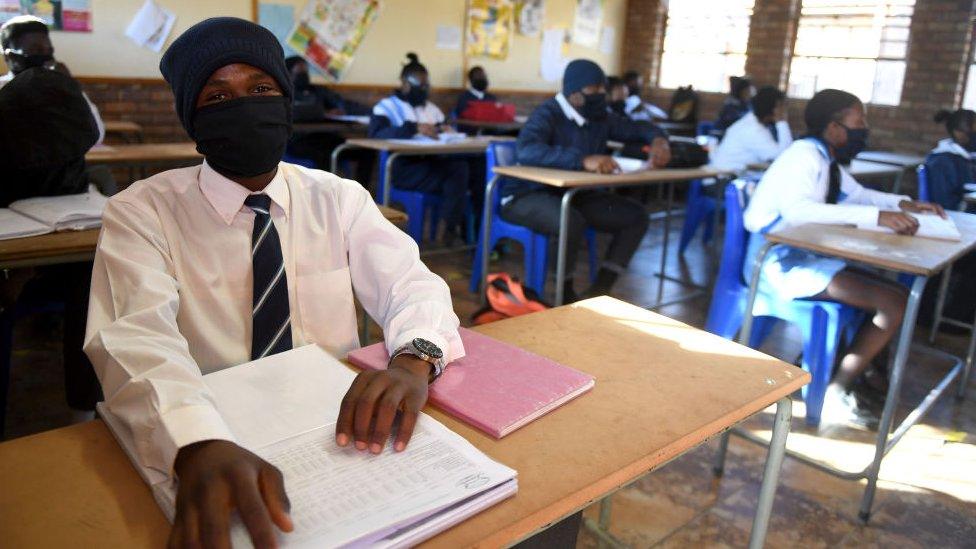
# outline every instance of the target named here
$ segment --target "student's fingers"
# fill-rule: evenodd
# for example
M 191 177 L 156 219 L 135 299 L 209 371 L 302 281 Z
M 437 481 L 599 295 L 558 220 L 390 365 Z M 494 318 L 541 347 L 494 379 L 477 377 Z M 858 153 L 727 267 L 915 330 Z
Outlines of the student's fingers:
M 371 372 L 363 372 L 357 376 L 346 393 L 342 400 L 339 413 L 336 424 L 336 441 L 338 445 L 343 447 L 349 444 L 353 439 L 353 422 L 356 406 L 360 395 L 369 383 L 373 373 Z
M 379 454 L 382 450 L 389 438 L 396 415 L 407 389 L 400 384 L 391 384 L 379 399 L 375 411 L 375 419 L 370 437 L 370 451 L 375 454 Z
M 230 509 L 229 486 L 226 478 L 205 487 L 201 486 L 200 491 L 204 493 L 196 498 L 201 502 L 199 509 L 199 527 L 201 544 L 209 549 L 231 549 L 229 532 L 230 526 Z
M 419 413 L 423 405 L 424 395 L 419 393 L 408 395 L 404 401 L 401 413 L 400 423 L 396 440 L 394 444 L 394 449 L 399 452 L 404 450 L 409 443 L 419 417 Z
M 357 399 L 353 427 L 354 438 L 357 449 L 362 450 L 367 449 L 370 428 L 372 423 L 376 406 L 380 398 L 390 384 L 389 376 L 375 376 L 370 383 Z
M 260 471 L 258 481 L 261 494 L 272 520 L 282 531 L 289 532 L 293 530 L 294 526 L 290 516 L 291 505 L 285 489 L 284 480 L 280 470 L 267 463 Z
M 248 531 L 255 549 L 274 549 L 277 545 L 275 535 L 269 513 L 258 487 L 258 478 L 251 471 L 238 473 L 234 481 L 234 489 L 235 503 L 241 519 Z

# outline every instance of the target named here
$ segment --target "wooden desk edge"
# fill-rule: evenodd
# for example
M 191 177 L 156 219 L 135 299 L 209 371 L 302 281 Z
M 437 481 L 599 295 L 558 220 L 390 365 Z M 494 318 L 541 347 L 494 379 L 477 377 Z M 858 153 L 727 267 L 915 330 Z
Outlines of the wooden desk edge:
M 773 233 L 765 234 L 767 241 L 777 244 L 782 244 L 845 260 L 864 264 L 888 270 L 920 276 L 930 277 L 942 271 L 946 265 L 957 260 L 965 251 L 954 254 L 951 259 L 947 259 L 931 270 L 911 264 L 893 260 L 873 259 L 858 257 L 849 257 L 839 254 L 836 249 L 812 245 L 808 242 Z

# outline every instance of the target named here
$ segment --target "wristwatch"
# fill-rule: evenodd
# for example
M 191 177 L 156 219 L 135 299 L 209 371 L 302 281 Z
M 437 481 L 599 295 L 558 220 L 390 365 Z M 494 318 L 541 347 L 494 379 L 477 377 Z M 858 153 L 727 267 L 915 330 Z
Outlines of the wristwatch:
M 428 378 L 428 384 L 433 383 L 443 372 L 445 365 L 444 357 L 442 350 L 435 344 L 427 340 L 420 338 L 415 338 L 410 342 L 397 349 L 390 358 L 390 363 L 399 356 L 406 354 L 412 355 L 430 364 L 431 366 L 431 371 Z

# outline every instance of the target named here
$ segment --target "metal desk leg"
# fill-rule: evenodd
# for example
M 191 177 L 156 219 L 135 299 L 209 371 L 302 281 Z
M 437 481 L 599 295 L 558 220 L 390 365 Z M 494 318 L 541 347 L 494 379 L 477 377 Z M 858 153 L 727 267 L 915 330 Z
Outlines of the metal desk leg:
M 948 286 L 951 277 L 953 262 L 943 271 L 938 293 L 936 307 L 928 340 L 929 344 L 933 344 L 935 340 L 938 330 L 942 320 L 945 302 Z
M 731 432 L 727 431 L 720 436 L 719 445 L 715 463 L 713 466 L 713 472 L 716 477 L 721 477 L 724 473 L 724 468 Z
M 558 237 L 555 300 L 554 305 L 559 306 L 563 304 L 564 297 L 564 284 L 567 270 L 566 259 L 568 236 L 569 217 L 571 206 L 571 200 L 579 189 L 571 188 L 563 193 L 561 204 L 559 230 Z
M 886 452 L 889 434 L 892 426 L 904 372 L 912 341 L 920 301 L 927 281 L 927 277 L 917 276 L 912 286 L 898 340 L 896 353 L 890 379 L 890 384 L 879 426 L 874 459 L 868 468 L 866 477 L 868 482 L 862 501 L 859 517 L 865 524 L 869 519 L 877 485 L 881 462 Z
M 348 149 L 354 148 L 354 146 L 350 144 L 346 143 L 342 143 L 333 150 L 331 157 L 331 170 L 333 174 L 340 175 L 339 170 L 339 165 L 338 160 L 341 153 Z M 366 186 L 370 183 L 368 182 L 359 182 L 365 186 Z
M 777 402 L 776 413 L 766 462 L 749 543 L 749 549 L 760 549 L 764 544 L 769 523 L 773 503 L 786 447 L 786 442 L 792 420 L 792 401 L 788 395 Z
M 672 181 L 667 182 L 667 197 L 664 221 L 664 230 L 660 264 L 659 268 L 660 270 L 656 303 L 661 304 L 663 300 L 663 293 L 665 278 L 667 276 L 666 269 L 669 242 L 670 224 L 672 213 L 674 190 L 675 183 Z
M 766 257 L 775 244 L 767 241 L 762 247 L 759 252 L 753 267 L 753 272 L 750 281 L 749 291 L 739 336 L 739 343 L 746 346 L 749 346 L 753 321 L 753 309 L 758 291 L 758 287 L 762 266 Z
M 492 213 L 495 191 L 500 178 L 496 175 L 493 175 L 486 185 L 484 201 L 483 222 L 481 235 L 482 243 L 481 270 L 481 279 L 479 282 L 479 290 L 482 296 L 482 304 L 486 303 L 487 299 L 485 288 L 491 252 L 489 248 L 491 231 Z
M 392 178 L 393 166 L 394 162 L 401 154 L 397 152 L 389 153 L 384 169 L 385 176 L 382 200 L 382 204 L 385 206 L 389 206 L 393 183 Z
M 961 376 L 957 393 L 957 398 L 960 399 L 964 398 L 968 383 L 974 359 L 974 355 L 976 355 L 976 328 L 970 333 L 970 340 L 966 358 L 966 362 Z M 976 327 L 976 318 L 974 318 L 974 327 Z
M 893 185 L 892 194 L 900 194 L 900 190 L 905 173 L 906 169 L 902 169 L 896 176 Z

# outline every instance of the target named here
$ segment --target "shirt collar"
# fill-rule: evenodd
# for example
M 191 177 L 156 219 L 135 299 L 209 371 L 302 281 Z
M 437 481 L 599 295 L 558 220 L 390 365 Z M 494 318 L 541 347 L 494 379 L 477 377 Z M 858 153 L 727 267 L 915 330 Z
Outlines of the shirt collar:
M 468 91 L 474 96 L 480 100 L 484 100 L 485 94 L 485 92 L 482 92 L 477 90 L 472 87 L 468 86 Z
M 557 93 L 555 98 L 565 116 L 569 119 L 575 121 L 577 125 L 581 127 L 585 125 L 586 119 L 573 107 L 562 93 Z
M 947 153 L 954 154 L 968 159 L 972 158 L 970 152 L 956 142 L 951 138 L 946 138 L 939 141 L 937 147 L 932 152 L 936 154 L 941 153 Z
M 204 160 L 199 177 L 201 191 L 226 224 L 230 225 L 244 206 L 244 202 L 250 194 L 266 194 L 271 198 L 272 202 L 283 210 L 286 219 L 289 215 L 290 196 L 281 164 L 279 164 L 277 172 L 271 182 L 259 193 L 253 193 L 244 187 L 218 173 Z
M 829 161 L 833 160 L 832 159 L 829 148 L 822 138 L 814 136 L 810 136 L 805 138 L 812 143 L 817 149 L 823 157 Z

